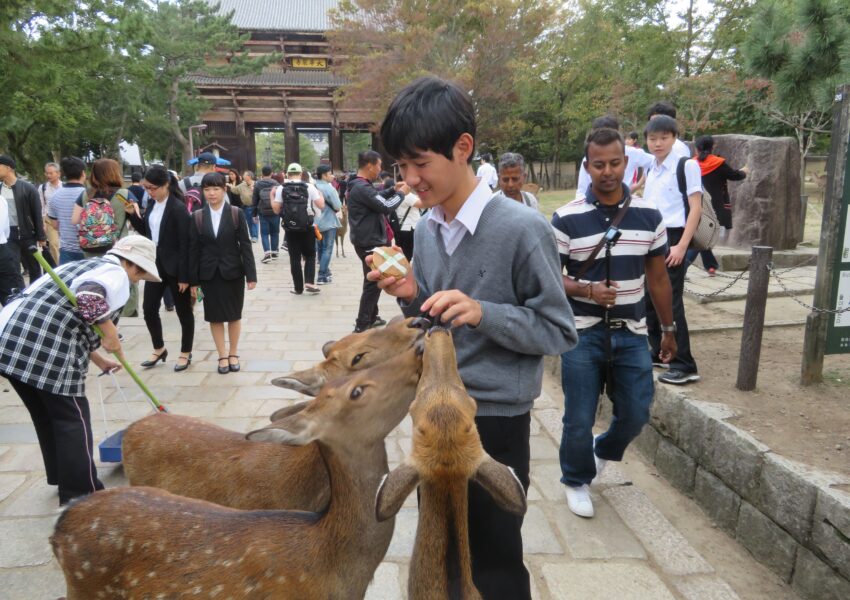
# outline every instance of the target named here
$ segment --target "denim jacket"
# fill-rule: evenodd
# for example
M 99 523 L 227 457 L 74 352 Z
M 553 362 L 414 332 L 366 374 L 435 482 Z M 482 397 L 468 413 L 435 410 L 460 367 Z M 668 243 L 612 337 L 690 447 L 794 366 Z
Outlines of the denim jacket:
M 315 225 L 317 225 L 320 231 L 325 231 L 341 227 L 341 224 L 335 213 L 341 209 L 341 202 L 337 192 L 330 183 L 322 180 L 316 180 L 315 185 L 323 195 L 325 199 L 325 206 L 322 210 L 320 215 L 315 218 Z

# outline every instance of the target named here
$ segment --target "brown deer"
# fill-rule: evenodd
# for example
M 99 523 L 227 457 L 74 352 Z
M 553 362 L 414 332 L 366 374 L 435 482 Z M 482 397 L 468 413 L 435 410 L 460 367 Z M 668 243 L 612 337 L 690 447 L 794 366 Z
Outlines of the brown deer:
M 228 430 L 195 418 L 159 412 L 135 422 L 126 430 L 122 445 L 124 470 L 130 485 L 157 487 L 182 496 L 200 499 L 238 509 L 289 509 L 320 511 L 327 505 L 329 489 L 328 477 L 316 444 L 290 446 L 246 440 L 244 434 Z M 326 344 L 328 358 L 313 368 L 280 379 L 308 383 L 301 388 L 314 393 L 329 379 L 374 366 L 409 349 L 423 334 L 423 329 L 429 322 L 424 319 L 397 319 L 384 328 L 350 335 L 337 342 Z M 311 400 L 278 410 L 272 416 L 273 422 L 303 410 Z
M 482 598 L 472 580 L 468 531 L 468 487 L 470 479 L 480 484 L 504 510 L 520 515 L 526 512 L 526 499 L 523 487 L 511 469 L 495 461 L 483 450 L 475 424 L 476 403 L 467 393 L 458 373 L 454 346 L 450 334 L 443 328 L 433 328 L 426 336 L 422 376 L 411 409 L 413 421 L 413 437 L 411 455 L 381 482 L 376 500 L 376 515 L 379 521 L 395 515 L 408 495 L 419 486 L 419 518 L 408 582 L 408 593 L 411 600 L 478 599 Z
M 395 523 L 375 521 L 374 492 L 388 468 L 384 439 L 403 419 L 414 396 L 422 365 L 421 352 L 413 348 L 388 361 L 329 383 L 306 409 L 246 436 L 250 439 L 271 443 L 303 445 L 315 442 L 328 471 L 331 489 L 330 502 L 322 513 L 291 511 L 242 511 L 175 495 L 153 488 L 117 488 L 93 494 L 69 507 L 58 520 L 51 542 L 67 583 L 67 600 L 89 600 L 97 598 L 215 598 L 296 599 L 362 598 L 390 542 Z
M 344 243 L 344 239 L 348 229 L 348 212 L 347 205 L 343 204 L 339 218 L 341 224 L 339 228 L 336 229 L 336 256 L 340 257 L 340 250 L 345 258 Z

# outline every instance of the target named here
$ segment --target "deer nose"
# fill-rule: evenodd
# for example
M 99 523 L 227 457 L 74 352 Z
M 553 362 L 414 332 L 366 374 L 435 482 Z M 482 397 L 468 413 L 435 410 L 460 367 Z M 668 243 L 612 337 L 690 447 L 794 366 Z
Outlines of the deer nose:
M 427 336 L 429 337 L 434 334 L 443 332 L 441 333 L 449 334 L 449 330 L 444 327 L 438 325 L 430 328 L 427 332 Z
M 429 329 L 433 323 L 430 320 L 424 317 L 415 317 L 408 325 L 409 328 L 413 328 L 425 330 Z

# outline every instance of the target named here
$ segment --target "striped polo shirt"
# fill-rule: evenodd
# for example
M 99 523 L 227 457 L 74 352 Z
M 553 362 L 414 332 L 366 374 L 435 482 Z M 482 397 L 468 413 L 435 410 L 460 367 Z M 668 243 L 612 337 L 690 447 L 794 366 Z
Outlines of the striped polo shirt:
M 619 284 L 615 306 L 610 311 L 611 319 L 626 320 L 629 329 L 635 333 L 645 334 L 645 261 L 647 256 L 664 256 L 667 252 L 667 233 L 662 216 L 652 201 L 634 196 L 619 226 L 622 235 L 611 251 L 610 279 Z M 552 223 L 563 265 L 571 278 L 576 275 L 615 218 L 619 205 L 608 207 L 598 202 L 590 187 L 587 197 L 578 199 L 558 209 L 553 216 Z M 578 329 L 585 329 L 598 323 L 604 317 L 605 308 L 586 297 L 569 297 Z M 604 282 L 606 278 L 605 250 L 604 246 L 582 278 L 581 282 Z M 628 186 L 624 185 L 624 198 L 629 195 Z

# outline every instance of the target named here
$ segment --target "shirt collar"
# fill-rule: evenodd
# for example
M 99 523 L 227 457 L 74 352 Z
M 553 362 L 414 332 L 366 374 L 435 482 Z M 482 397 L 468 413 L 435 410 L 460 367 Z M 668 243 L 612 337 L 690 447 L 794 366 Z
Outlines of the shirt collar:
M 598 208 L 603 205 L 602 204 L 595 195 L 591 184 L 588 188 L 587 193 L 585 199 L 585 203 L 592 204 Z M 618 203 L 618 207 L 622 206 L 625 202 L 631 195 L 629 186 L 624 183 L 623 182 L 622 186 L 624 194 L 622 200 Z
M 486 205 L 493 195 L 493 193 L 488 184 L 481 178 L 475 178 L 479 181 L 476 187 L 464 203 L 452 223 L 457 220 L 470 234 L 474 235 L 481 216 Z M 433 233 L 439 225 L 450 227 L 451 223 L 446 223 L 445 214 L 441 206 L 437 205 L 429 211 L 428 224 Z
M 660 169 L 671 170 L 675 170 L 676 163 L 678 162 L 678 157 L 672 149 L 665 159 L 661 164 L 657 163 L 657 157 L 654 164 L 655 168 Z

